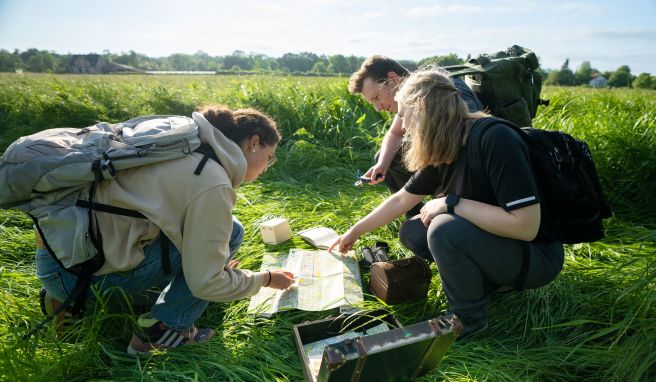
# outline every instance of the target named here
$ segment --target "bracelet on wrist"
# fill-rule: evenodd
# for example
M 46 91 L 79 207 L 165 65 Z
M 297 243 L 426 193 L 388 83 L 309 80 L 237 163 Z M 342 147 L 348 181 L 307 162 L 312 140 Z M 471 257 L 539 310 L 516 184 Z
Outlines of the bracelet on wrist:
M 272 275 L 270 270 L 267 270 L 269 277 L 269 279 L 266 285 L 265 286 L 265 287 L 269 287 L 271 283 L 272 279 Z

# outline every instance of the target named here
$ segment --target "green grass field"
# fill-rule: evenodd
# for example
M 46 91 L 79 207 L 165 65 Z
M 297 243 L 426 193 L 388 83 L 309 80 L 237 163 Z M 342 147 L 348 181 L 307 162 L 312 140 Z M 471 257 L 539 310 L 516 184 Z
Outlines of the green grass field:
M 545 88 L 542 96 L 551 100 L 551 106 L 540 109 L 535 126 L 563 130 L 588 142 L 596 159 L 600 177 L 615 214 L 606 224 L 607 238 L 597 243 L 567 246 L 565 269 L 553 283 L 541 289 L 497 296 L 489 310 L 491 328 L 477 339 L 454 345 L 436 371 L 420 380 L 473 381 L 656 381 L 656 154 L 656 93 L 652 91 Z M 47 128 L 62 126 L 84 127 L 98 120 L 118 121 L 145 114 L 190 114 L 197 104 L 219 102 L 234 108 L 255 107 L 273 116 L 280 126 L 284 140 L 278 150 L 279 162 L 255 183 L 240 187 L 236 214 L 246 227 L 245 242 L 238 255 L 242 268 L 258 269 L 264 252 L 279 254 L 295 247 L 309 248 L 299 237 L 275 247 L 261 243 L 257 223 L 275 216 L 289 217 L 293 232 L 316 225 L 330 226 L 341 232 L 372 209 L 389 194 L 382 186 L 353 188 L 356 171 L 367 170 L 391 119 L 380 115 L 360 98 L 348 95 L 345 78 L 313 79 L 288 77 L 148 76 L 90 76 L 0 75 L 0 153 L 17 137 Z M 286 312 L 270 320 L 246 314 L 248 300 L 211 304 L 199 324 L 215 328 L 219 335 L 207 343 L 137 358 L 124 354 L 136 315 L 112 311 L 102 303 L 58 338 L 52 326 L 25 342 L 19 338 L 43 318 L 38 305 L 39 283 L 34 274 L 34 239 L 29 218 L 17 211 L 0 211 L 0 380 L 15 381 L 38 380 L 176 380 L 297 381 L 303 378 L 292 336 L 292 324 L 325 317 L 326 313 Z M 367 295 L 363 308 L 384 307 L 406 325 L 436 316 L 447 308 L 433 264 L 434 277 L 427 301 L 386 306 Z M 395 239 L 399 222 L 362 237 L 360 246 L 383 240 L 391 244 L 392 258 L 410 255 Z

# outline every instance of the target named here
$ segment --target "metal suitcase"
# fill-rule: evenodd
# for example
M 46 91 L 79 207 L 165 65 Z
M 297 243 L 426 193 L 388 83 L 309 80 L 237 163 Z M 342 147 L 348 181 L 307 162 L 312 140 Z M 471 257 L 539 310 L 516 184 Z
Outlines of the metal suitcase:
M 375 315 L 358 313 L 352 316 L 345 315 L 301 324 L 294 326 L 295 340 L 306 382 L 377 381 L 408 381 L 434 370 L 463 328 L 456 315 L 447 315 L 404 327 L 393 328 L 399 323 L 390 314 L 372 319 Z M 312 373 L 304 345 L 316 341 L 333 337 L 348 330 L 363 329 L 382 323 L 388 324 L 390 330 L 376 334 L 359 336 L 328 345 L 324 348 L 319 370 L 316 376 Z

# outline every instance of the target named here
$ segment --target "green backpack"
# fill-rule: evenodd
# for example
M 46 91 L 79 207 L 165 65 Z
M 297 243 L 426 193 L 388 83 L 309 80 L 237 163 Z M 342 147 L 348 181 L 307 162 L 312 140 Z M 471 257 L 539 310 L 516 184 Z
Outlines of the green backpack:
M 539 105 L 548 105 L 550 101 L 539 98 L 542 84 L 542 77 L 537 71 L 539 64 L 537 57 L 532 51 L 516 45 L 505 50 L 492 54 L 482 54 L 462 65 L 448 66 L 444 68 L 454 77 L 467 76 L 466 81 L 482 102 L 494 116 L 505 119 L 519 126 L 532 126 L 531 122 Z

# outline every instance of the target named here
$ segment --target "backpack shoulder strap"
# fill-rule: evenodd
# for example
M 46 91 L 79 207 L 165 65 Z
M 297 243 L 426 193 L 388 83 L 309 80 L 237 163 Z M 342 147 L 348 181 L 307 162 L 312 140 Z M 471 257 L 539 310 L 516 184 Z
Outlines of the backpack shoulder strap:
M 524 130 L 511 122 L 504 119 L 493 117 L 488 117 L 477 120 L 470 130 L 468 141 L 470 162 L 472 166 L 479 167 L 481 166 L 481 154 L 480 144 L 483 134 L 492 125 L 502 124 L 516 131 L 524 141 L 527 141 L 529 138 Z
M 461 65 L 456 65 L 448 66 L 441 68 L 449 72 L 450 77 L 460 77 L 468 75 L 480 74 L 485 73 L 485 69 L 481 65 L 468 63 Z
M 200 175 L 204 167 L 209 159 L 211 159 L 218 163 L 222 167 L 224 167 L 221 162 L 212 149 L 207 143 L 202 143 L 198 148 L 193 151 L 203 154 L 203 158 L 202 158 L 194 172 L 195 175 Z
M 478 120 L 474 123 L 469 132 L 468 143 L 469 150 L 468 151 L 470 167 L 481 167 L 481 151 L 480 144 L 483 134 L 487 131 L 490 126 L 503 122 L 501 119 L 493 117 L 487 117 Z

